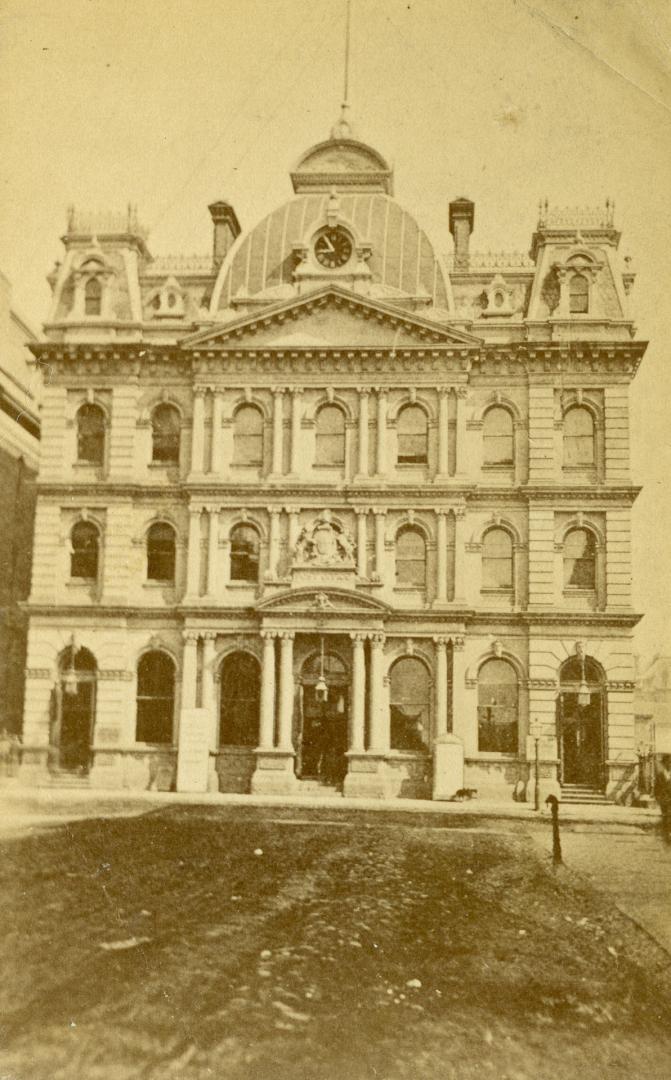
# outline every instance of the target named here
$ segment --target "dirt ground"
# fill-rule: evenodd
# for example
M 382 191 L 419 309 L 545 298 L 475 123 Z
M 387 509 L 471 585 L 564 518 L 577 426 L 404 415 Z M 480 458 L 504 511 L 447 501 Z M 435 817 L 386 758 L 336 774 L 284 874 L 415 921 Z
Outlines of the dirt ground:
M 193 1080 L 415 1080 L 632 1080 L 667 1080 L 671 1055 L 671 985 L 669 956 L 584 881 L 565 869 L 554 871 L 546 854 L 524 833 L 496 823 L 453 820 L 449 828 L 401 824 L 344 812 L 316 822 L 287 812 L 192 807 L 160 810 L 135 818 L 80 821 L 21 838 L 6 838 L 0 846 L 0 884 L 4 898 L 0 926 L 1 1076 L 19 1080 Z

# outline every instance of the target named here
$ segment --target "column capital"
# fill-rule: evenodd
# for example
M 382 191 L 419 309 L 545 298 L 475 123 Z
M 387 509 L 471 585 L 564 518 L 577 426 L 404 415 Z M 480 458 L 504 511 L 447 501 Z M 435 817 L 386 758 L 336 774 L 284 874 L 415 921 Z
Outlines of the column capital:
M 455 392 L 457 397 L 463 399 L 467 398 L 469 391 L 469 387 L 466 385 L 459 385 L 455 387 Z
M 299 514 L 301 510 L 301 507 L 296 505 L 286 505 L 280 509 L 284 510 L 289 515 L 295 514 Z
M 369 386 L 357 386 L 357 391 L 360 396 L 365 396 L 365 397 L 369 396 L 373 388 Z
M 283 507 L 279 506 L 270 505 L 266 507 L 268 515 L 278 515 L 282 513 Z
M 295 638 L 295 631 L 281 631 L 278 635 L 282 643 L 289 642 L 293 642 Z
M 374 389 L 379 399 L 386 397 L 389 391 L 389 388 L 384 386 L 375 386 Z
M 449 636 L 441 635 L 434 635 L 433 640 L 436 645 L 441 648 L 445 648 L 449 644 L 450 640 Z
M 442 518 L 446 518 L 450 512 L 448 508 L 440 507 L 434 509 L 436 517 Z
M 370 512 L 370 507 L 354 507 L 356 516 L 367 516 Z
M 204 507 L 202 506 L 195 506 L 191 505 L 188 509 L 189 515 L 192 517 L 200 517 L 203 511 Z
M 193 387 L 193 393 L 194 397 L 204 397 L 210 387 L 206 385 L 197 385 Z
M 195 631 L 190 630 L 186 631 L 183 631 L 182 637 L 185 644 L 193 644 L 197 643 L 201 635 Z
M 438 393 L 441 398 L 447 398 L 452 388 L 448 385 L 439 385 L 437 388 Z
M 369 635 L 371 644 L 374 648 L 379 649 L 383 648 L 386 640 L 384 633 L 373 633 Z
M 293 386 L 288 388 L 289 392 L 294 396 L 298 396 L 304 393 L 304 387 L 300 386 Z
M 262 630 L 259 635 L 266 644 L 277 639 L 279 635 L 279 631 L 273 630 Z
M 212 630 L 207 630 L 201 635 L 206 643 L 213 642 L 215 641 L 218 635 L 216 631 Z
M 465 646 L 465 639 L 463 635 L 455 635 L 452 639 L 453 645 L 453 649 L 457 651 L 463 651 Z
M 382 517 L 386 516 L 387 512 L 387 508 L 376 507 L 372 507 L 372 513 L 377 517 Z
M 464 519 L 466 515 L 466 507 L 462 505 L 451 508 L 456 519 Z
M 206 504 L 204 508 L 211 515 L 220 513 L 222 508 L 220 504 Z
M 363 647 L 364 643 L 368 636 L 365 632 L 352 631 L 348 634 L 350 638 L 353 643 L 354 647 Z
M 270 389 L 272 389 L 272 394 L 276 397 L 283 395 L 286 391 L 285 387 L 274 386 Z

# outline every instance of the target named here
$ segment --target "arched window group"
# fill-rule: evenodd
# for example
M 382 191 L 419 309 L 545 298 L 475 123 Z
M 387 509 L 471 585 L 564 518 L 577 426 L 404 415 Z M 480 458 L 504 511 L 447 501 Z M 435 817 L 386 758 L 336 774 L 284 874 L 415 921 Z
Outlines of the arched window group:
M 595 465 L 595 427 L 593 415 L 589 409 L 583 406 L 573 406 L 565 412 L 563 420 L 563 460 L 565 466 L 578 466 L 589 467 Z
M 147 580 L 164 583 L 173 583 L 175 579 L 176 544 L 175 530 L 171 525 L 163 522 L 157 522 L 151 526 L 147 534 Z
M 509 410 L 502 406 L 495 405 L 488 409 L 483 420 L 483 462 L 485 466 L 511 466 L 514 461 L 514 433 L 513 418 Z
M 230 581 L 257 582 L 259 578 L 260 544 L 259 535 L 255 527 L 245 524 L 240 524 L 233 527 L 230 534 Z
M 426 584 L 426 544 L 425 539 L 421 531 L 413 527 L 408 527 L 403 529 L 398 533 L 396 541 L 396 584 L 400 586 L 410 586 L 424 588 Z
M 398 453 L 397 459 L 400 464 L 420 464 L 428 462 L 428 423 L 426 413 L 419 405 L 408 405 L 401 410 L 398 416 L 397 425 Z
M 315 450 L 315 460 L 317 465 L 339 467 L 345 465 L 345 417 L 342 409 L 335 405 L 324 405 L 319 410 L 316 417 Z
M 263 463 L 263 431 L 264 423 L 263 416 L 259 408 L 253 405 L 243 405 L 235 411 L 233 433 L 233 464 L 261 467 Z
M 170 744 L 173 740 L 173 732 L 175 693 L 175 664 L 171 656 L 160 650 L 154 650 L 144 654 L 140 659 L 137 669 L 136 728 L 136 740 L 140 742 L 160 744 Z
M 427 750 L 430 740 L 430 720 L 431 686 L 429 673 L 424 663 L 415 657 L 403 657 L 395 662 L 390 671 L 390 744 L 392 749 L 410 751 Z
M 97 579 L 99 567 L 100 535 L 98 528 L 94 523 L 87 521 L 77 521 L 72 529 L 70 539 L 70 574 L 71 578 L 93 581 Z
M 565 589 L 595 590 L 596 586 L 596 540 L 594 534 L 591 530 L 580 527 L 571 529 L 565 536 L 563 552 L 564 584 Z
M 482 543 L 482 588 L 487 589 L 505 589 L 509 590 L 513 588 L 513 541 L 509 532 L 505 529 L 498 527 L 493 527 L 485 532 Z
M 153 410 L 151 419 L 152 435 L 152 461 L 161 464 L 175 464 L 179 462 L 180 454 L 180 438 L 181 420 L 179 411 L 175 406 L 165 403 L 161 403 Z
M 478 676 L 478 748 L 481 752 L 504 753 L 516 753 L 518 748 L 519 695 L 517 673 L 511 664 L 503 659 L 493 658 L 484 662 L 480 668 Z
M 234 652 L 224 658 L 220 668 L 220 698 L 219 741 L 221 745 L 254 747 L 258 744 L 259 734 L 260 692 L 260 666 L 258 660 L 247 652 Z
M 76 423 L 77 433 L 77 460 L 81 463 L 100 467 L 104 465 L 105 455 L 105 415 L 102 408 L 95 404 L 89 403 L 81 406 L 77 413 Z

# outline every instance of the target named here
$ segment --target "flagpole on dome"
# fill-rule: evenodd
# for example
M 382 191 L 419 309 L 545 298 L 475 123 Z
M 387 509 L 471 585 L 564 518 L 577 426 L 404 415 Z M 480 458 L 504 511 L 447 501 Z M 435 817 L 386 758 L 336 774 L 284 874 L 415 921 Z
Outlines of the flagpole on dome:
M 350 124 L 347 119 L 347 112 L 350 108 L 349 97 L 350 47 L 351 43 L 351 6 L 352 0 L 346 0 L 345 35 L 343 93 L 340 116 L 338 120 L 331 130 L 331 138 L 335 140 L 352 138 L 353 132 Z

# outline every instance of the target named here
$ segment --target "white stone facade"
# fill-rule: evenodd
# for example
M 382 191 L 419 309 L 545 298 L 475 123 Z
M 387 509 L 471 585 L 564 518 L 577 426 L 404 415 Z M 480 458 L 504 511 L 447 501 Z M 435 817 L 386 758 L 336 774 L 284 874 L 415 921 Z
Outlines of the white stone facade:
M 391 197 L 391 173 L 379 155 L 354 139 L 336 138 L 308 151 L 292 174 L 296 197 L 246 234 L 229 206 L 215 203 L 213 260 L 152 260 L 134 214 L 119 222 L 70 221 L 45 343 L 34 350 L 51 368 L 44 401 L 24 727 L 24 771 L 39 778 L 47 768 L 76 767 L 100 786 L 299 792 L 307 779 L 327 780 L 351 795 L 451 797 L 460 786 L 495 795 L 524 797 L 538 737 L 544 786 L 578 782 L 626 798 L 634 767 L 630 509 L 637 492 L 629 477 L 628 387 L 646 346 L 635 340 L 625 305 L 632 275 L 619 271 L 611 206 L 599 217 L 541 214 L 529 258 L 479 259 L 468 254 L 473 205 L 462 199 L 450 205 L 456 256 L 451 274 L 414 221 Z M 161 741 L 142 739 L 144 711 L 163 723 Z M 59 744 L 66 729 L 78 744 L 69 760 Z M 143 683 L 142 659 L 166 657 Z M 174 692 L 162 692 L 158 670 L 174 673 Z M 325 662 L 328 699 L 318 697 Z M 150 548 L 161 535 L 167 550 Z

